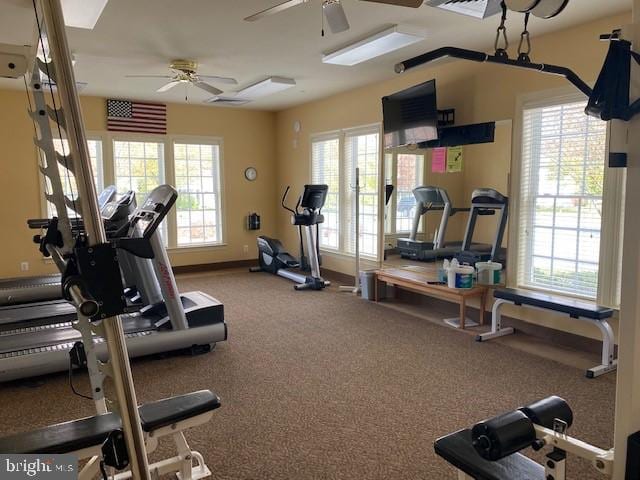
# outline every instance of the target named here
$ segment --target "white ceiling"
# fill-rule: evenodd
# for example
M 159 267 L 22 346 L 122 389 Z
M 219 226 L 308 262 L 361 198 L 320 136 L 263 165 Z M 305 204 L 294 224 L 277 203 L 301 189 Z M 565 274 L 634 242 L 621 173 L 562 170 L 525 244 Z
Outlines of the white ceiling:
M 164 83 L 162 79 L 126 79 L 125 74 L 168 74 L 167 65 L 174 58 L 194 59 L 201 63 L 200 73 L 236 77 L 240 88 L 270 76 L 293 77 L 297 82 L 297 87 L 251 103 L 244 107 L 277 110 L 392 77 L 394 63 L 444 45 L 487 50 L 491 48 L 499 18 L 495 16 L 483 21 L 424 6 L 418 9 L 390 6 L 356 0 L 341 0 L 352 27 L 349 31 L 334 35 L 327 30 L 325 38 L 321 37 L 321 0 L 315 0 L 254 23 L 243 22 L 244 17 L 280 2 L 280 0 L 110 0 L 94 30 L 68 29 L 71 48 L 77 60 L 76 80 L 89 83 L 83 94 L 153 101 L 184 102 L 184 89 L 179 87 L 163 95 L 154 91 Z M 354 67 L 326 65 L 321 62 L 322 53 L 336 49 L 396 22 L 425 28 L 429 35 L 425 41 Z M 630 10 L 631 0 L 572 0 L 566 10 L 557 18 L 549 20 L 531 19 L 530 30 L 533 36 Z M 28 44 L 32 41 L 33 23 L 31 0 L 0 0 L 0 43 Z M 200 104 L 209 95 L 191 87 L 189 103 Z M 518 37 L 522 16 L 513 14 L 509 24 L 513 36 Z M 22 81 L 1 79 L 0 88 L 22 88 Z M 215 85 L 230 91 L 229 86 Z

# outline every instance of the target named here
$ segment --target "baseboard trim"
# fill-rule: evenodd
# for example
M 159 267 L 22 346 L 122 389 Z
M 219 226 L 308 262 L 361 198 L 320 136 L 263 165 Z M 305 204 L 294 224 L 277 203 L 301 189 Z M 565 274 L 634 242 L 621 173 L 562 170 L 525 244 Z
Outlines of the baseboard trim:
M 172 267 L 174 274 L 200 273 L 204 272 L 238 268 L 247 268 L 257 266 L 257 260 L 253 259 L 248 260 L 240 260 L 212 263 L 176 266 Z

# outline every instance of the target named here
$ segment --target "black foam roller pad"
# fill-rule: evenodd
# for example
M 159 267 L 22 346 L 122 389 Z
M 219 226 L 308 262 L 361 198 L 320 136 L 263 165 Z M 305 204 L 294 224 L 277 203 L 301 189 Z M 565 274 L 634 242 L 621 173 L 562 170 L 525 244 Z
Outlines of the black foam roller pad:
M 486 460 L 495 461 L 504 458 L 530 446 L 536 439 L 536 433 L 532 422 L 523 412 L 516 410 L 479 423 L 474 426 L 472 430 L 472 439 L 473 445 L 480 456 Z
M 520 409 L 533 423 L 553 430 L 555 418 L 566 422 L 569 428 L 573 422 L 573 414 L 571 408 L 565 400 L 557 396 L 552 396 L 535 402 Z

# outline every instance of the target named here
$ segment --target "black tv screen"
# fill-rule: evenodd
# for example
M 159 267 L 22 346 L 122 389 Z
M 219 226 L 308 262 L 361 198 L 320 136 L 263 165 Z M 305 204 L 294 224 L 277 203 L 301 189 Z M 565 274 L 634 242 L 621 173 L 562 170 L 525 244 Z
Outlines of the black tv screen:
M 437 126 L 438 122 L 438 117 L 436 95 L 436 83 L 434 79 L 382 98 L 385 148 L 390 148 L 436 140 L 438 136 Z

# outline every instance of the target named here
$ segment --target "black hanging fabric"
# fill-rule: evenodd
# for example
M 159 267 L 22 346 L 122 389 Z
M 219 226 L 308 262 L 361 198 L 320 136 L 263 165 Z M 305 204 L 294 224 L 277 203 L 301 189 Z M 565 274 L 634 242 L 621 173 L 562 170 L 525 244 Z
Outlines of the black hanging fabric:
M 605 121 L 616 119 L 627 121 L 640 111 L 640 104 L 629 105 L 629 97 L 631 66 L 631 60 L 640 61 L 639 55 L 631 51 L 631 45 L 629 41 L 616 39 L 609 42 L 610 46 L 601 72 L 594 87 L 585 111 L 589 115 L 599 118 Z

